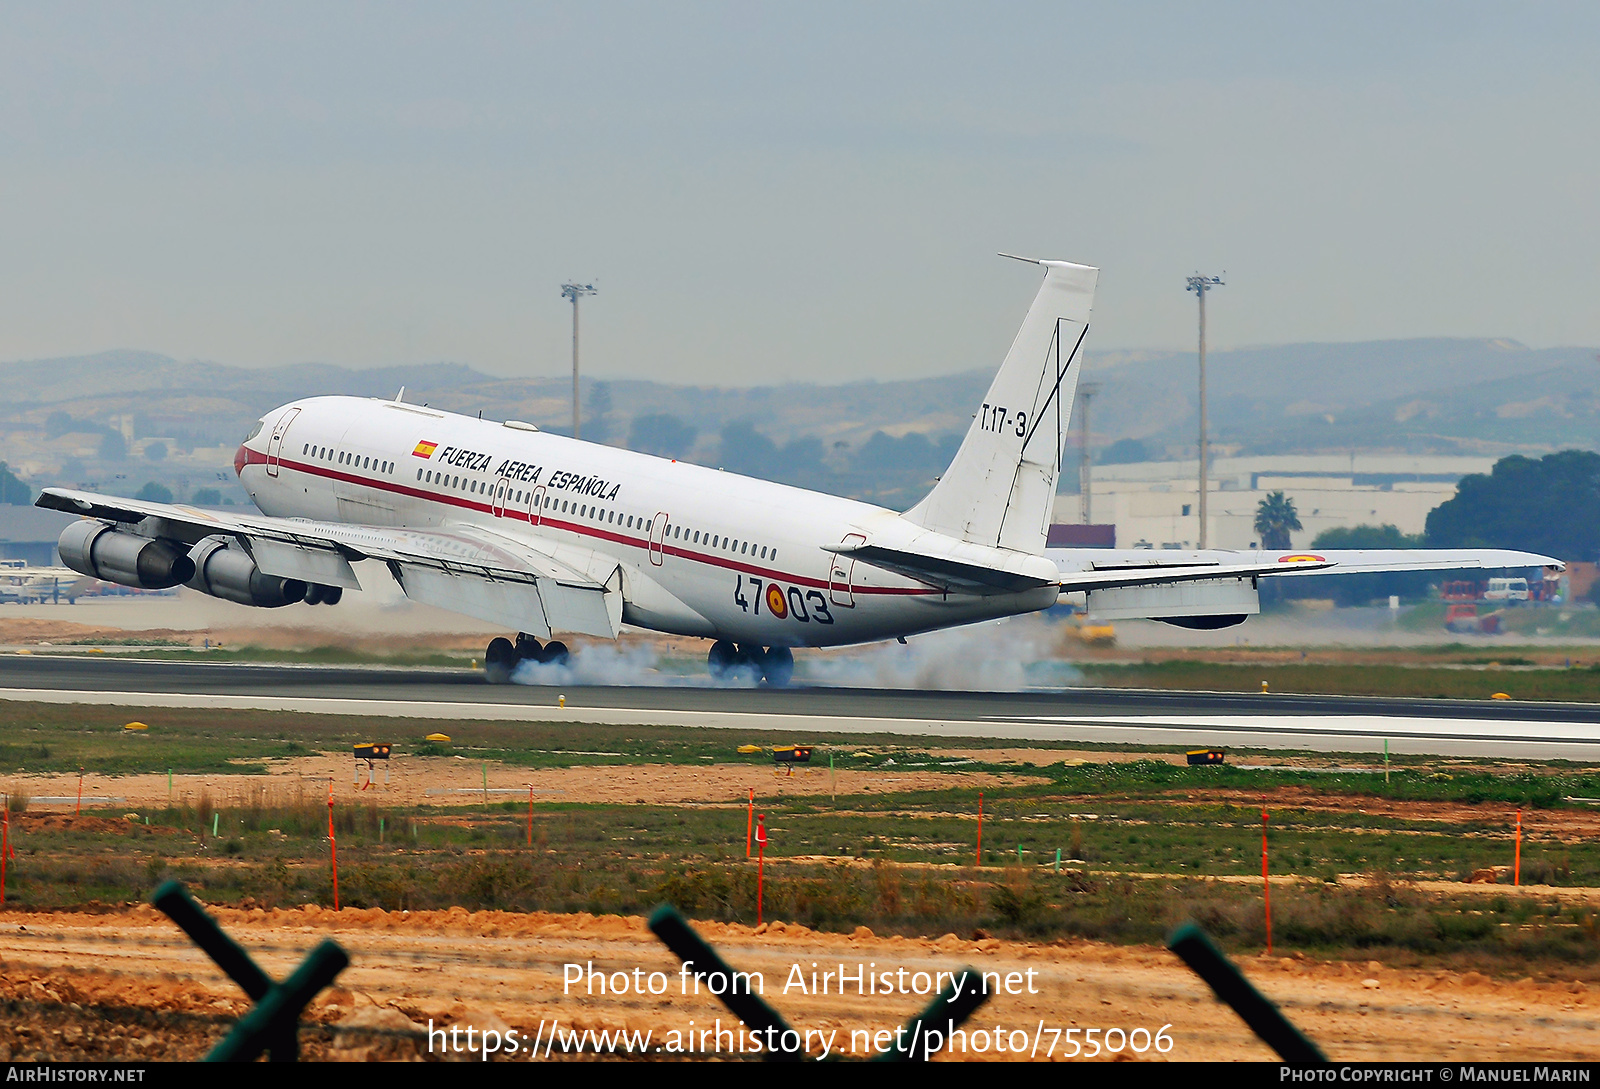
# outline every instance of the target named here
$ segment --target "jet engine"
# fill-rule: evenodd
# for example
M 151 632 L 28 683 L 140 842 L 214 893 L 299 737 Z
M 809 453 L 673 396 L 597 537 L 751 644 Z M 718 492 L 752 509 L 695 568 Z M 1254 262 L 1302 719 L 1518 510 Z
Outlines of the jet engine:
M 119 530 L 107 523 L 92 519 L 83 519 L 67 527 L 58 540 L 58 551 L 64 564 L 79 573 L 121 585 L 150 590 L 171 588 L 188 581 L 195 573 L 194 563 L 179 544 Z
M 251 557 L 241 549 L 232 547 L 225 537 L 209 537 L 197 543 L 187 556 L 193 564 L 193 575 L 185 584 L 206 594 L 249 606 L 275 608 L 299 602 L 306 597 L 307 585 L 300 580 L 264 575 Z

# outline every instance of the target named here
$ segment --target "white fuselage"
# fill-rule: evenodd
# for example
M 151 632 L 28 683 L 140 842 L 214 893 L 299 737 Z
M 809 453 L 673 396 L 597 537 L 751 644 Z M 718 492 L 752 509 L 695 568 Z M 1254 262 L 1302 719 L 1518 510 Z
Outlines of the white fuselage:
M 408 404 L 347 397 L 321 397 L 298 401 L 269 413 L 235 460 L 242 482 L 260 510 L 269 516 L 406 528 L 472 526 L 539 549 L 591 557 L 590 570 L 621 565 L 625 623 L 654 630 L 768 646 L 828 646 L 872 641 L 1036 610 L 1056 602 L 1055 586 L 1018 593 L 969 594 L 945 590 L 833 552 L 853 535 L 897 545 L 928 533 L 884 508 L 698 466 Z

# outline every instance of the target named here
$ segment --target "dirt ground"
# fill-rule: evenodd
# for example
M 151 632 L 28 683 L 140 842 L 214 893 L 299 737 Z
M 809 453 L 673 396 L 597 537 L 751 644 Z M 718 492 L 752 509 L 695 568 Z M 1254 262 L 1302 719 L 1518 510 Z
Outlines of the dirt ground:
M 564 1030 L 650 1030 L 653 1048 L 732 1019 L 712 996 L 684 992 L 678 963 L 635 917 L 449 912 L 390 914 L 377 909 L 330 911 L 311 907 L 278 911 L 214 908 L 215 917 L 275 976 L 283 977 L 314 944 L 332 937 L 350 952 L 353 964 L 313 1006 L 309 1018 L 322 1027 L 303 1033 L 308 1058 L 427 1058 L 427 1025 L 487 1028 L 546 1036 L 555 1021 Z M 1271 1053 L 1167 951 L 1147 947 L 1114 947 L 1079 941 L 1036 944 L 947 936 L 926 940 L 821 934 L 798 926 L 703 923 L 695 926 L 740 971 L 762 973 L 766 998 L 799 1030 L 834 1035 L 833 1051 L 852 1051 L 851 1031 L 893 1029 L 929 1001 L 926 993 L 858 994 L 853 978 L 859 963 L 911 990 L 928 986 L 924 974 L 972 967 L 1019 993 L 998 993 L 969 1023 L 965 1050 L 944 1057 L 995 1060 L 1062 1057 L 1071 1049 L 1057 1029 L 1123 1030 L 1096 1036 L 1122 1047 L 1120 1058 L 1183 1060 L 1271 1059 Z M 0 914 L 0 994 L 11 1014 L 0 1022 L 0 1059 L 194 1058 L 203 1053 L 246 1007 L 241 994 L 152 907 L 107 914 Z M 1241 965 L 1258 986 L 1335 1060 L 1600 1060 L 1600 1001 L 1583 983 L 1494 982 L 1475 973 L 1417 972 L 1289 957 L 1255 957 Z M 842 998 L 831 980 L 828 995 L 804 994 L 794 985 L 842 965 L 852 978 Z M 564 984 L 593 967 L 626 993 L 590 994 L 587 983 Z M 1171 1050 L 1159 1055 L 1150 1042 L 1164 1025 Z M 867 1037 L 856 1035 L 854 1052 L 865 1051 Z M 1008 1051 L 996 1052 L 996 1028 Z M 1136 1056 L 1124 1040 L 1145 1046 Z
M 170 802 L 194 805 L 206 794 L 219 807 L 290 804 L 325 798 L 331 781 L 337 801 L 401 806 L 482 804 L 486 776 L 490 803 L 525 797 L 531 785 L 537 800 L 592 803 L 732 804 L 745 799 L 753 788 L 758 798 L 826 794 L 835 789 L 848 794 L 872 794 L 971 787 L 989 788 L 1036 783 L 1040 777 L 1009 773 L 883 769 L 830 771 L 825 767 L 797 768 L 792 776 L 759 764 L 651 765 L 597 765 L 539 769 L 519 768 L 456 757 L 400 757 L 392 759 L 387 785 L 381 767 L 370 785 L 364 770 L 357 781 L 351 757 L 327 754 L 269 761 L 270 775 L 220 774 L 174 775 Z M 161 808 L 169 803 L 167 776 L 160 774 L 113 776 L 89 774 L 82 780 L 86 804 Z M 5 790 L 27 793 L 31 798 L 76 799 L 79 776 L 70 773 L 53 775 L 16 774 L 5 778 Z M 57 811 L 73 801 L 29 804 Z

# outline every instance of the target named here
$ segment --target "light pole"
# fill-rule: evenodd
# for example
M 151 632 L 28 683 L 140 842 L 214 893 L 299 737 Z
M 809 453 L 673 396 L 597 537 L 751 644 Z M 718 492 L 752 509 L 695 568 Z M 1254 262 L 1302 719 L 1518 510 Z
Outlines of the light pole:
M 561 292 L 562 296 L 570 300 L 573 308 L 573 330 L 572 337 L 573 377 L 572 409 L 573 417 L 573 438 L 579 439 L 580 417 L 579 368 L 579 301 L 582 296 L 597 294 L 592 284 L 586 285 L 569 282 L 562 285 Z
M 1080 475 L 1081 521 L 1085 526 L 1092 523 L 1092 471 L 1090 457 L 1090 407 L 1093 396 L 1099 392 L 1100 384 L 1092 383 L 1080 383 L 1078 391 L 1082 404 L 1079 441 L 1080 451 Z
M 1198 508 L 1199 525 L 1198 548 L 1207 548 L 1208 534 L 1207 499 L 1208 481 L 1207 397 L 1205 368 L 1206 352 L 1206 295 L 1213 287 L 1226 286 L 1221 278 L 1196 274 L 1186 278 L 1187 290 L 1197 293 L 1199 308 L 1199 334 L 1198 339 L 1199 379 L 1199 441 Z

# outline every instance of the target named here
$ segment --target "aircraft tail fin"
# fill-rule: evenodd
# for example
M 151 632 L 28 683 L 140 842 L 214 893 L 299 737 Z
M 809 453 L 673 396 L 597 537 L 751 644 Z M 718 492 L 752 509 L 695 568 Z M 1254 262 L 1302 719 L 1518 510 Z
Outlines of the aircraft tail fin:
M 1099 269 L 1055 260 L 1038 262 L 1046 270 L 1043 282 L 953 461 L 930 493 L 903 516 L 910 521 L 961 540 L 1038 555 L 1043 553 L 1080 366 L 1078 354 L 1087 330 Z

